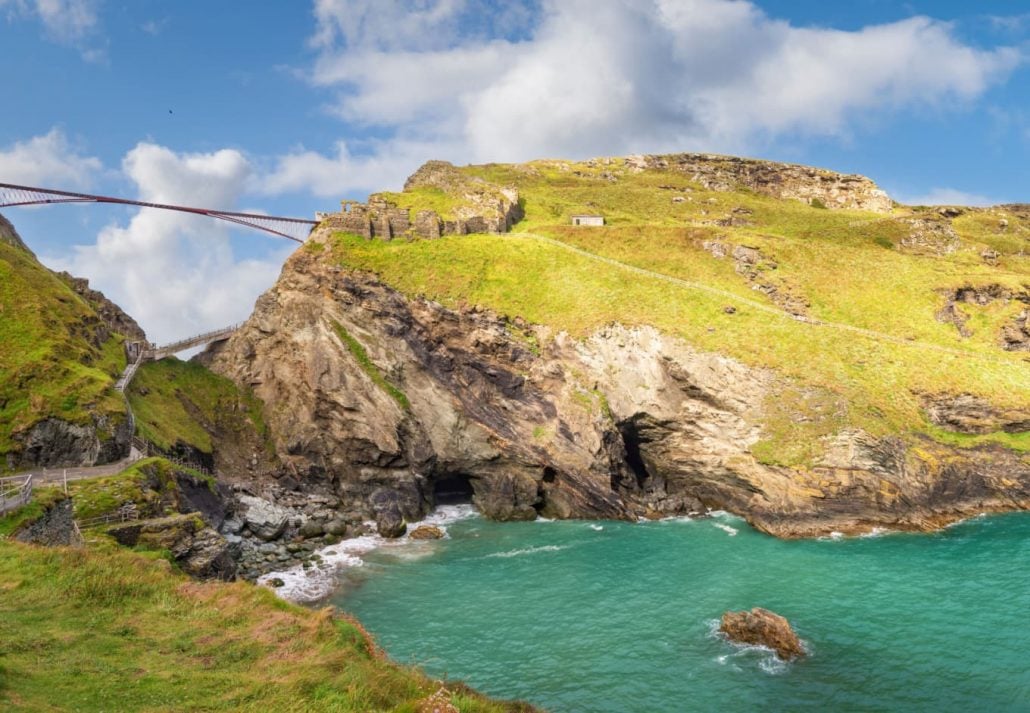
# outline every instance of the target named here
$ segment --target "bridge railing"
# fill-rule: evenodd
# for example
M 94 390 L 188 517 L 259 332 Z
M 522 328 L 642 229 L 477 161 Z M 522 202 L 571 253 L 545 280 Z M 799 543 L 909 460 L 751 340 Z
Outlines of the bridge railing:
M 225 337 L 227 337 L 237 330 L 243 323 L 237 323 L 227 327 L 200 334 L 168 344 L 155 346 L 147 352 L 148 357 L 155 358 L 159 355 L 169 355 L 189 348 Z
M 27 504 L 32 495 L 34 474 L 30 474 L 0 478 L 0 514 Z

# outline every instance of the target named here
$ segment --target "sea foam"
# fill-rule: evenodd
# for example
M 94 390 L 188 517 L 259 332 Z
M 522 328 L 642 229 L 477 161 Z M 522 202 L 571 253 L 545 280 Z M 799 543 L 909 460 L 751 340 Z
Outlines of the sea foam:
M 544 552 L 553 552 L 568 549 L 570 545 L 544 545 L 518 549 L 486 555 L 487 558 L 508 558 L 534 554 Z
M 386 548 L 395 549 L 402 559 L 413 559 L 427 555 L 432 551 L 432 540 L 413 540 L 406 535 L 396 539 L 387 539 L 375 534 L 370 534 L 347 539 L 316 551 L 322 561 L 314 560 L 307 569 L 300 565 L 285 570 L 266 573 L 257 579 L 258 585 L 269 586 L 272 580 L 279 579 L 284 584 L 273 589 L 280 598 L 299 603 L 309 603 L 323 599 L 335 590 L 340 570 L 352 567 L 361 567 L 364 563 L 363 556 L 374 550 Z M 447 539 L 446 525 L 479 515 L 471 505 L 449 505 L 439 507 L 427 515 L 424 520 L 407 525 L 407 534 L 423 524 L 439 527 Z M 374 522 L 365 522 L 366 529 L 374 529 Z

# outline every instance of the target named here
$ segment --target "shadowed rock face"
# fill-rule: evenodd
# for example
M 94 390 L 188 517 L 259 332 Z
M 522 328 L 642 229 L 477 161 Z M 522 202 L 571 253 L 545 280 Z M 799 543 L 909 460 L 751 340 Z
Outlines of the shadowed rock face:
M 48 505 L 39 517 L 26 525 L 14 534 L 13 538 L 20 542 L 36 544 L 46 546 L 70 546 L 79 542 L 79 537 L 75 529 L 73 517 L 72 499 L 65 497 Z
M 254 390 L 263 401 L 279 457 L 305 488 L 332 487 L 345 509 L 376 520 L 384 534 L 399 533 L 459 484 L 484 515 L 505 521 L 546 517 L 623 518 L 684 514 L 718 508 L 740 513 L 761 530 L 787 537 L 865 531 L 874 526 L 927 530 L 976 512 L 1030 507 L 1030 463 L 1000 446 L 958 449 L 913 436 L 878 438 L 857 430 L 846 430 L 825 441 L 823 454 L 810 468 L 794 469 L 761 464 L 749 450 L 762 436 L 763 409 L 769 394 L 783 383 L 776 374 L 693 349 L 650 328 L 606 327 L 582 341 L 474 309 L 452 310 L 422 299 L 408 299 L 371 276 L 335 266 L 324 251 L 299 250 L 288 262 L 276 286 L 259 299 L 253 316 L 228 342 L 208 355 L 213 369 Z
M 186 574 L 199 579 L 219 579 L 229 581 L 235 578 L 236 564 L 230 554 L 227 542 L 217 531 L 207 526 L 197 513 L 190 513 L 108 527 L 107 533 L 121 545 L 149 549 L 167 550 Z
M 773 650 L 781 660 L 790 660 L 806 655 L 798 637 L 787 620 L 783 617 L 763 608 L 754 608 L 749 611 L 727 612 L 722 616 L 720 630 L 732 641 L 739 643 L 764 646 Z

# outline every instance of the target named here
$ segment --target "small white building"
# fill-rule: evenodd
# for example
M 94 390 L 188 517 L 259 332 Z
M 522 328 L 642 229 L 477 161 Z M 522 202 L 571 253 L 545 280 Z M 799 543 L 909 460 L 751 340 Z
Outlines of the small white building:
M 573 226 L 603 226 L 605 223 L 604 217 L 600 215 L 571 215 L 571 222 Z

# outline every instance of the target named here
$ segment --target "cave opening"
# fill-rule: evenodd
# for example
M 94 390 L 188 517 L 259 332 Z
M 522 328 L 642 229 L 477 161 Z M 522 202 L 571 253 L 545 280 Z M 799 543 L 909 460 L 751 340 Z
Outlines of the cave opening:
M 651 475 L 641 453 L 641 444 L 647 442 L 641 435 L 635 420 L 628 420 L 617 424 L 621 434 L 626 455 L 626 464 L 629 468 L 635 480 L 636 488 L 642 488 L 649 479 Z M 617 487 L 617 483 L 613 482 L 613 487 Z
M 435 479 L 433 485 L 433 492 L 436 505 L 448 505 L 471 504 L 474 491 L 469 476 L 461 474 L 447 474 Z

